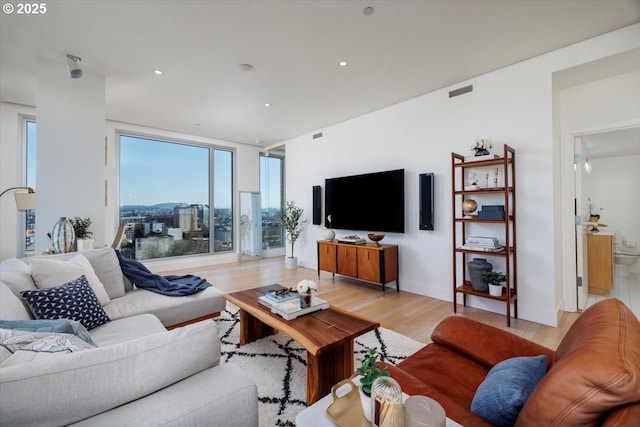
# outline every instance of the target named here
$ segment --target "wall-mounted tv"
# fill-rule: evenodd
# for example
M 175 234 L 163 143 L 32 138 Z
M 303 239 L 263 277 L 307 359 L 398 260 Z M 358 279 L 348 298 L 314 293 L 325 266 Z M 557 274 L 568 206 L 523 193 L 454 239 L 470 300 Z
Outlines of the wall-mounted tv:
M 404 233 L 405 204 L 404 199 L 404 169 L 397 169 L 388 171 L 326 179 L 325 184 L 325 225 L 329 225 L 326 220 L 329 215 L 331 216 L 330 227 L 338 229 L 377 232 L 381 231 L 390 232 Z

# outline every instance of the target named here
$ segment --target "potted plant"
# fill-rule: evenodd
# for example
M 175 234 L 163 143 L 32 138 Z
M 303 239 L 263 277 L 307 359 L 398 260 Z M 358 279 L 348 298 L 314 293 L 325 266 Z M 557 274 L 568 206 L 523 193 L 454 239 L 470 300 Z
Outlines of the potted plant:
M 361 399 L 365 416 L 369 422 L 371 419 L 371 387 L 373 383 L 378 377 L 385 376 L 389 376 L 389 372 L 382 369 L 376 363 L 378 358 L 377 347 L 369 348 L 368 352 L 364 357 L 356 359 L 362 364 L 356 371 L 360 378 L 360 387 L 359 387 Z
M 73 227 L 76 239 L 76 251 L 83 251 L 90 250 L 94 248 L 94 240 L 90 237 L 94 234 L 88 229 L 92 223 L 91 219 L 89 217 L 85 218 L 76 217 L 69 220 Z
M 287 258 L 287 268 L 297 268 L 297 259 L 294 255 L 294 246 L 302 231 L 303 225 L 305 221 L 302 217 L 303 209 L 295 205 L 295 202 L 291 201 L 287 201 L 284 209 L 282 210 L 281 215 L 282 223 L 288 237 L 288 239 L 291 244 L 291 256 Z
M 506 281 L 506 276 L 501 272 L 489 271 L 487 272 L 482 272 L 482 277 L 485 282 L 489 285 L 489 291 L 490 295 L 495 296 L 502 296 L 502 287 L 503 289 L 502 283 Z

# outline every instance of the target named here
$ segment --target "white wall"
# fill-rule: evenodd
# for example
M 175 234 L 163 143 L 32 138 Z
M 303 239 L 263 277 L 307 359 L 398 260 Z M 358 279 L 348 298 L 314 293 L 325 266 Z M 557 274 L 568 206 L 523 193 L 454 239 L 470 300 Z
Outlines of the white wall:
M 519 317 L 556 326 L 562 286 L 556 275 L 557 238 L 554 234 L 556 217 L 554 205 L 558 188 L 559 163 L 553 162 L 559 141 L 554 139 L 552 81 L 553 72 L 640 46 L 640 24 L 526 61 L 497 71 L 321 130 L 325 136 L 312 141 L 311 133 L 287 141 L 287 199 L 296 201 L 309 217 L 312 207 L 312 185 L 323 185 L 325 178 L 397 168 L 406 168 L 406 230 L 405 234 L 388 234 L 383 242 L 399 244 L 401 289 L 446 300 L 452 300 L 451 196 L 450 171 L 451 150 L 470 156 L 469 146 L 478 138 L 490 138 L 499 146 L 493 150 L 501 154 L 501 144 L 508 144 L 517 149 L 518 251 Z M 435 232 L 419 231 L 417 223 L 417 176 L 424 172 L 435 172 Z M 296 248 L 296 254 L 304 266 L 316 267 L 316 242 L 321 236 L 321 228 L 308 223 Z M 470 298 L 471 305 L 504 313 L 504 305 L 483 299 Z M 474 93 L 449 100 L 448 91 L 468 83 L 474 83 Z
M 594 201 L 594 208 L 602 208 L 600 222 L 607 224 L 606 231 L 616 232 L 625 237 L 628 243 L 640 244 L 640 223 L 637 216 L 640 211 L 640 201 L 638 185 L 640 181 L 640 155 L 597 159 L 589 159 L 592 166 L 592 172 L 583 174 L 583 193 Z M 632 268 L 634 272 L 640 272 L 640 263 L 636 263 Z
M 36 177 L 37 187 L 36 210 L 37 214 L 36 235 L 36 253 L 42 253 L 51 247 L 47 235 L 60 217 L 90 217 L 92 221 L 91 231 L 98 247 L 105 243 L 104 171 L 105 103 L 105 78 L 86 71 L 81 79 L 70 79 L 66 65 L 39 60 L 38 65 L 37 122 Z

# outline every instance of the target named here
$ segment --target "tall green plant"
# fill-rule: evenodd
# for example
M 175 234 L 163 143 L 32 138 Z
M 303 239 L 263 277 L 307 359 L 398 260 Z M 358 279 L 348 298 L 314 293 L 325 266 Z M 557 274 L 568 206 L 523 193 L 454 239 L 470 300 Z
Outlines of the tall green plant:
M 295 205 L 295 202 L 291 201 L 287 201 L 284 209 L 282 210 L 281 215 L 283 226 L 288 236 L 288 238 L 291 243 L 291 256 L 294 257 L 294 246 L 302 231 L 305 220 L 302 219 L 303 209 Z

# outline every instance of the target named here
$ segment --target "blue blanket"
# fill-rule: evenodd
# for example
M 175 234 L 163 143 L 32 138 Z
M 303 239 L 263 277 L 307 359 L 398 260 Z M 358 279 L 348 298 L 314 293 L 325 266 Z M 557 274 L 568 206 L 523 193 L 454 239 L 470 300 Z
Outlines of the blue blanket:
M 204 279 L 194 275 L 189 274 L 185 275 L 171 275 L 163 276 L 152 273 L 141 263 L 136 260 L 124 258 L 120 252 L 116 250 L 119 262 L 124 275 L 132 281 L 136 287 L 148 290 L 157 293 L 170 296 L 184 296 L 194 294 L 203 290 L 211 285 Z

